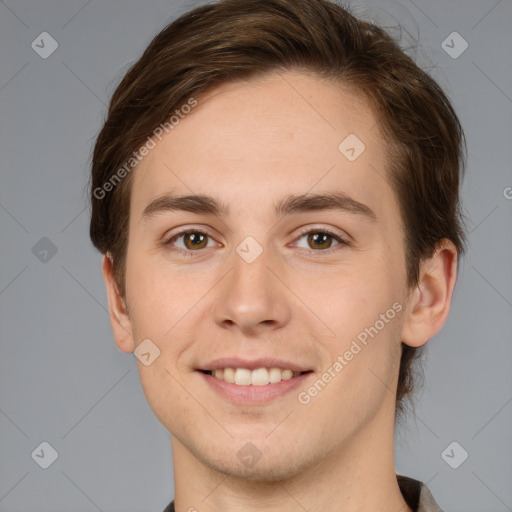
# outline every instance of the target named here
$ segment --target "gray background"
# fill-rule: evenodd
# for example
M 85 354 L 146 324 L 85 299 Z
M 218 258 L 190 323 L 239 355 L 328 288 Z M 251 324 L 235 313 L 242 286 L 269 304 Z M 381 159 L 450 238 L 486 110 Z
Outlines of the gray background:
M 161 511 L 174 495 L 170 435 L 152 413 L 141 390 L 135 358 L 118 350 L 112 338 L 99 256 L 89 240 L 86 186 L 91 148 L 104 118 L 108 99 L 130 63 L 136 60 L 154 35 L 170 21 L 201 2 L 143 0 L 8 0 L 0 3 L 0 147 L 1 161 L 0 218 L 2 233 L 0 260 L 1 355 L 0 360 L 0 511 Z M 447 89 L 466 131 L 469 149 L 467 175 L 463 188 L 465 211 L 470 220 L 470 248 L 459 274 L 451 316 L 442 331 L 428 345 L 425 387 L 416 410 L 396 436 L 396 471 L 427 482 L 438 502 L 447 512 L 499 512 L 512 510 L 512 321 L 512 201 L 505 196 L 512 186 L 512 70 L 510 52 L 512 45 L 512 0 L 393 1 L 349 2 L 358 14 L 386 24 L 403 24 L 402 45 Z M 470 454 L 465 463 L 452 470 L 440 454 L 455 440 Z M 45 440 L 58 452 L 58 459 L 47 469 L 42 469 L 30 455 Z M 51 56 L 43 60 L 30 44 L 46 30 L 60 45 Z M 467 50 L 455 60 L 440 45 L 455 30 L 470 44 Z M 42 256 L 43 236 L 51 240 L 58 252 Z M 450 452 L 452 463 L 461 457 L 461 447 Z

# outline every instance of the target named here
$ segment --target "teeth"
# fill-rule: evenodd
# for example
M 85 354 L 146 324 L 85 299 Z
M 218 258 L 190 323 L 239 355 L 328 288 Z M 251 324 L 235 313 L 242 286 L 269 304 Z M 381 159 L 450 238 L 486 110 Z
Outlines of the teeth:
M 237 368 L 235 372 L 235 383 L 239 385 L 247 385 L 251 384 L 251 372 L 250 370 L 241 368 Z
M 249 382 L 253 385 L 265 385 L 269 384 L 269 373 L 266 368 L 258 368 L 260 369 L 253 370 L 251 374 L 251 382 Z M 237 372 L 239 371 L 238 369 Z
M 278 368 L 271 368 L 269 374 L 269 382 L 272 383 L 277 383 L 281 381 L 282 379 L 282 373 L 280 369 Z
M 256 385 L 261 386 L 279 382 L 282 380 L 288 380 L 295 376 L 300 375 L 300 372 L 294 372 L 289 369 L 274 368 L 259 368 L 252 371 L 245 368 L 233 368 L 217 369 L 210 373 L 215 377 L 215 378 L 239 385 Z
M 291 370 L 287 369 L 285 369 L 284 371 L 283 369 L 281 376 L 282 380 L 288 380 L 292 378 L 293 377 L 293 373 Z
M 222 378 L 226 381 L 230 383 L 235 383 L 235 370 L 232 368 L 227 368 L 223 370 L 216 370 L 216 374 L 215 376 L 222 379 Z M 220 375 L 217 375 L 217 372 L 220 372 Z

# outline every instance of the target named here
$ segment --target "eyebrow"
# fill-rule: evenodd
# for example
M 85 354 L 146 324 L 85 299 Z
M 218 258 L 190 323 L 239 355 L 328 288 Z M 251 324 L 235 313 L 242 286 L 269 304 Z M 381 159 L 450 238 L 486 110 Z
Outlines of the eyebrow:
M 377 222 L 376 214 L 370 207 L 354 199 L 342 192 L 331 192 L 322 194 L 315 194 L 309 193 L 298 195 L 289 195 L 274 205 L 274 215 L 278 217 L 300 213 L 325 210 L 337 210 L 360 215 L 372 222 Z M 175 195 L 167 194 L 157 198 L 147 205 L 140 218 L 144 221 L 160 213 L 176 211 L 185 211 L 197 214 L 210 214 L 222 218 L 229 217 L 230 213 L 229 205 L 208 195 Z

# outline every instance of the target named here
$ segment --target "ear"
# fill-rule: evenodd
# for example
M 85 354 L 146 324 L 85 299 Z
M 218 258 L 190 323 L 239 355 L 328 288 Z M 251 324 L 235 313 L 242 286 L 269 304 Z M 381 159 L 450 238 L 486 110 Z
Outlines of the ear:
M 106 286 L 109 305 L 110 322 L 117 347 L 122 351 L 128 353 L 132 353 L 135 347 L 131 322 L 125 300 L 119 293 L 114 277 L 113 261 L 109 253 L 103 256 L 102 267 L 103 276 Z
M 416 288 L 411 292 L 402 330 L 402 342 L 413 347 L 419 347 L 427 343 L 444 325 L 450 311 L 451 301 L 457 275 L 457 250 L 452 242 L 446 239 L 438 244 L 432 257 L 420 262 L 419 282 Z

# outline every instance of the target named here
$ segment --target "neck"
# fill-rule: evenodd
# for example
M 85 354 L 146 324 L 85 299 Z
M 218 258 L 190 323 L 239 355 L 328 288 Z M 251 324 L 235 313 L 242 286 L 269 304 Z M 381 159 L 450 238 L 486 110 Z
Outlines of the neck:
M 378 418 L 382 411 L 361 430 L 329 452 L 308 459 L 303 467 L 289 472 L 292 476 L 277 480 L 249 480 L 239 475 L 221 471 L 213 464 L 197 457 L 174 436 L 172 441 L 174 468 L 175 494 L 175 512 L 187 512 L 191 511 L 210 512 L 221 510 L 225 512 L 254 512 L 264 510 L 270 512 L 290 512 L 302 509 L 311 512 L 323 511 L 356 512 L 375 510 L 382 512 L 413 512 L 404 499 L 398 486 L 394 464 L 393 427 L 394 418 L 385 418 Z

